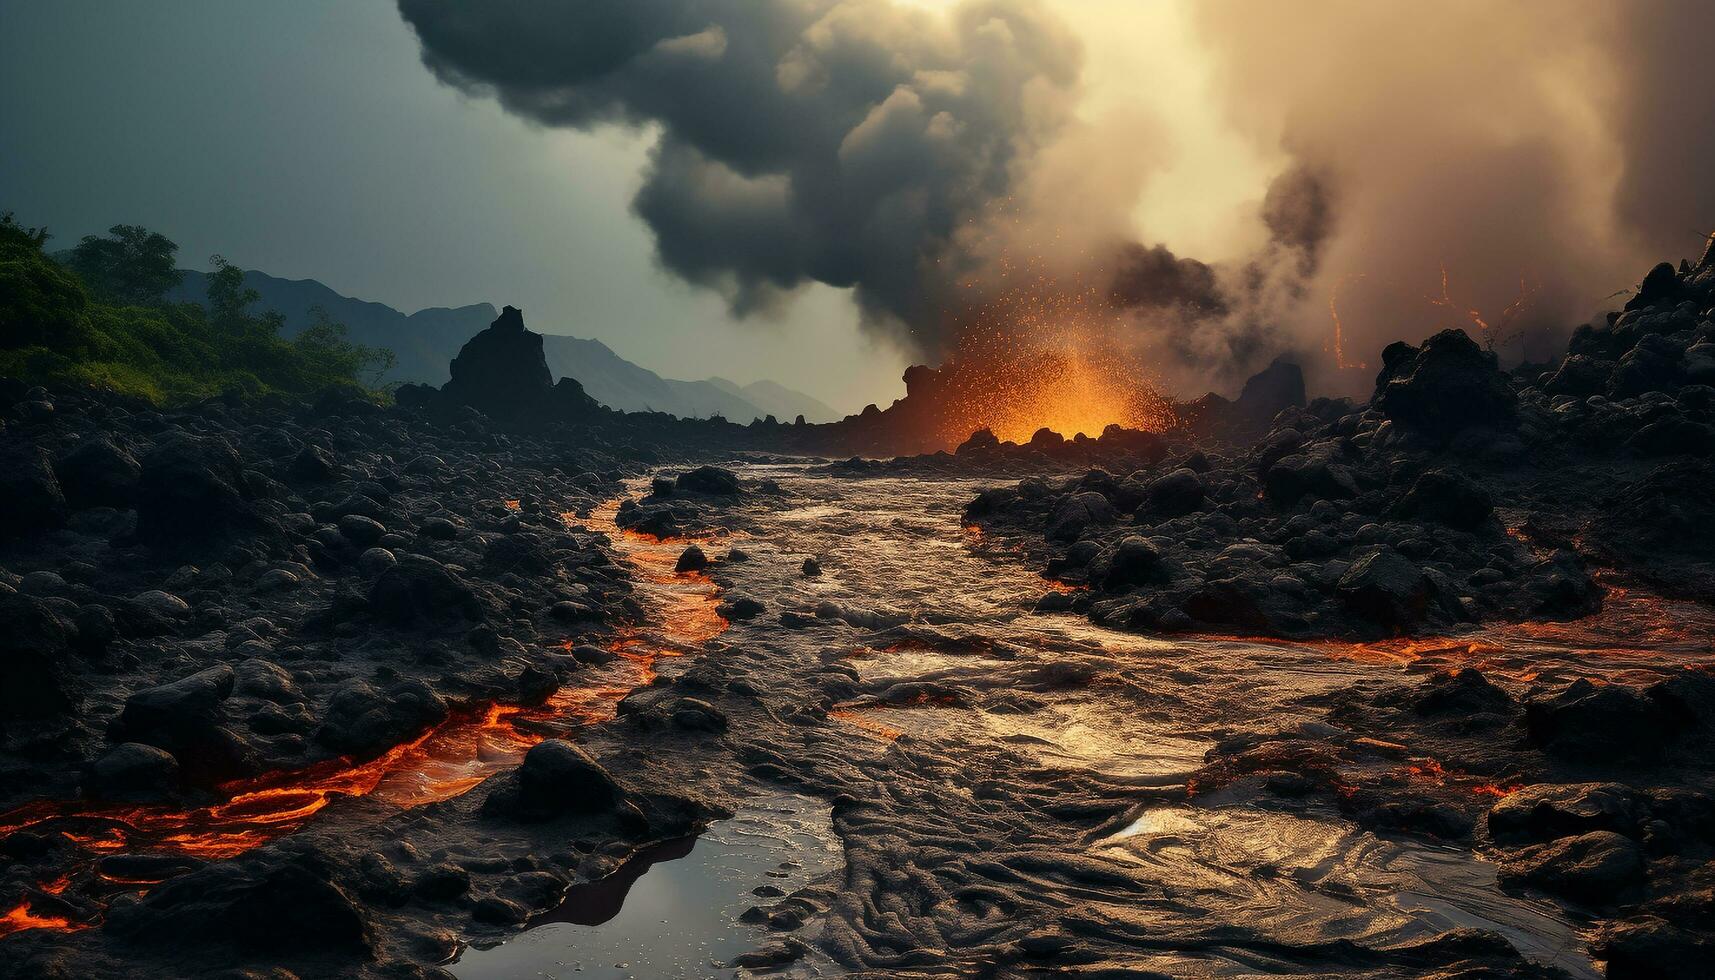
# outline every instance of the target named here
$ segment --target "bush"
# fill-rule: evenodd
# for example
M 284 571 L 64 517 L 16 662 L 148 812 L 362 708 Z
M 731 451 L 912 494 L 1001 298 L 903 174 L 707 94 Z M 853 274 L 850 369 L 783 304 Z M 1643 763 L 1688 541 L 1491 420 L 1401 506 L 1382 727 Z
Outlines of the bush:
M 164 238 L 130 226 L 116 226 L 115 235 L 125 240 L 108 248 L 102 239 L 86 238 L 73 255 L 100 274 L 102 286 L 94 292 L 77 275 L 44 253 L 45 231 L 20 227 L 8 212 L 0 216 L 0 374 L 39 384 L 68 384 L 109 389 L 162 405 L 192 401 L 220 394 L 309 396 L 332 386 L 357 386 L 377 397 L 372 385 L 394 361 L 391 352 L 348 342 L 344 327 L 318 311 L 318 322 L 290 341 L 279 336 L 283 320 L 277 313 L 250 313 L 258 295 L 242 286 L 242 272 L 216 255 L 207 304 L 167 304 L 159 297 L 172 278 L 160 273 L 163 248 L 169 264 L 173 245 Z M 125 267 L 133 254 L 142 270 Z M 150 243 L 149 249 L 131 248 L 139 241 Z

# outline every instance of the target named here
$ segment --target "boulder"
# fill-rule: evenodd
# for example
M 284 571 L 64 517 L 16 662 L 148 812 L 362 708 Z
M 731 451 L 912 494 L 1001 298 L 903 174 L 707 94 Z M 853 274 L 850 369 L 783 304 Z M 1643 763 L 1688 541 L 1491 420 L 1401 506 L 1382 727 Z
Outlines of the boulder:
M 514 784 L 501 786 L 485 803 L 485 810 L 503 812 L 522 819 L 545 819 L 568 814 L 594 814 L 612 811 L 625 795 L 608 772 L 581 747 L 560 739 L 548 739 L 531 748 L 516 772 Z
M 319 447 L 311 445 L 302 448 L 287 467 L 285 476 L 288 480 L 298 483 L 319 483 L 333 479 L 338 473 L 338 468 L 331 454 Z
M 1715 446 L 1715 433 L 1710 426 L 1692 421 L 1680 416 L 1670 416 L 1647 424 L 1626 440 L 1625 447 L 1640 456 L 1651 457 L 1682 455 L 1708 457 Z
M 1339 579 L 1336 585 L 1337 595 L 1348 611 L 1390 631 L 1407 630 L 1424 620 L 1433 596 L 1432 585 L 1421 568 L 1389 547 L 1378 547 L 1359 557 Z
M 75 633 L 42 600 L 14 593 L 0 592 L 0 721 L 22 718 L 41 718 L 61 715 L 74 707 L 69 692 L 67 662 Z
M 1148 485 L 1145 496 L 1145 506 L 1152 515 L 1168 518 L 1182 516 L 1196 510 L 1202 505 L 1206 492 L 1202 479 L 1194 469 L 1182 467 L 1155 480 Z
M 1590 763 L 1640 762 L 1659 760 L 1660 754 L 1677 736 L 1680 722 L 1660 703 L 1624 685 L 1596 684 L 1582 678 L 1562 688 L 1538 694 L 1526 701 L 1526 727 L 1531 743 L 1568 761 Z
M 1026 447 L 1038 451 L 1049 452 L 1063 448 L 1066 443 L 1064 436 L 1048 427 L 1042 427 L 1034 432 Z
M 1550 380 L 1543 385 L 1543 390 L 1550 395 L 1568 395 L 1581 398 L 1605 392 L 1616 366 L 1614 362 L 1583 354 L 1572 354 L 1565 358 Z
M 126 509 L 131 505 L 141 474 L 141 465 L 136 458 L 106 437 L 88 439 L 58 461 L 56 472 L 69 504 L 78 509 L 104 505 Z
M 208 542 L 232 531 L 257 528 L 262 524 L 253 508 L 238 454 L 231 444 L 221 437 L 201 437 L 179 432 L 165 438 L 143 458 L 136 496 L 139 538 L 156 546 L 179 547 Z
M 707 568 L 709 564 L 708 558 L 699 546 L 692 544 L 681 553 L 675 565 L 675 573 L 699 572 Z
M 1592 905 L 1605 906 L 1618 903 L 1630 888 L 1642 883 L 1646 870 L 1642 849 L 1635 841 L 1611 831 L 1594 831 L 1525 849 L 1502 862 L 1500 872 L 1501 883 L 1512 886 L 1528 886 Z
M 1464 668 L 1452 674 L 1439 674 L 1427 680 L 1413 699 L 1412 707 L 1417 714 L 1427 717 L 1449 716 L 1466 720 L 1483 715 L 1503 715 L 1511 713 L 1517 706 L 1511 695 L 1491 682 L 1479 671 L 1473 668 Z
M 1121 539 L 1112 551 L 1099 556 L 1091 566 L 1091 577 L 1107 591 L 1123 591 L 1143 585 L 1162 583 L 1170 577 L 1170 572 L 1162 555 L 1146 538 L 1132 535 Z
M 84 794 L 96 798 L 110 800 L 135 801 L 159 799 L 172 791 L 179 780 L 179 763 L 172 754 L 156 746 L 132 742 L 119 744 L 96 761 L 83 780 Z
M 955 450 L 955 455 L 965 455 L 997 449 L 1001 442 L 990 429 L 985 427 L 975 431 L 962 443 Z
M 8 445 L 0 448 L 0 514 L 0 540 L 23 537 L 62 527 L 70 510 L 46 450 L 34 445 Z
M 1493 352 L 1482 349 L 1463 330 L 1449 329 L 1427 339 L 1420 348 L 1398 341 L 1383 350 L 1383 364 L 1372 401 L 1373 406 L 1400 426 L 1436 439 L 1447 440 L 1466 427 L 1480 425 L 1498 428 L 1514 420 L 1518 402 Z
M 158 745 L 163 744 L 153 738 L 138 738 L 172 732 L 204 723 L 215 717 L 219 706 L 233 691 L 236 681 L 235 671 L 229 666 L 223 664 L 210 667 L 175 681 L 137 691 L 128 698 L 117 722 L 119 735 Z
M 728 470 L 712 466 L 703 466 L 679 475 L 675 481 L 675 489 L 679 492 L 684 492 L 718 496 L 735 496 L 741 492 L 740 481 L 736 474 Z
M 412 680 L 398 683 L 381 692 L 362 680 L 349 683 L 329 697 L 324 713 L 325 721 L 315 735 L 316 741 L 334 752 L 360 758 L 375 757 L 446 719 L 449 709 L 444 699 L 424 682 Z
M 1638 792 L 1618 783 L 1576 783 L 1572 784 L 1535 784 L 1515 791 L 1495 804 L 1488 814 L 1488 830 L 1496 840 L 1511 842 L 1540 842 L 1597 831 L 1631 834 L 1636 832 L 1640 817 Z
M 1440 469 L 1432 469 L 1422 474 L 1394 507 L 1395 517 L 1428 520 L 1461 530 L 1474 530 L 1488 520 L 1494 509 L 1492 499 L 1486 490 L 1474 481 L 1455 471 Z
M 1052 541 L 1074 541 L 1083 535 L 1087 528 L 1111 523 L 1117 519 L 1117 511 L 1105 496 L 1095 491 L 1086 491 L 1068 495 L 1056 504 L 1051 516 L 1047 532 L 1048 539 Z
M 398 627 L 482 620 L 484 613 L 483 604 L 475 591 L 467 582 L 438 562 L 424 556 L 405 555 L 377 578 L 369 593 L 368 599 L 372 613 L 380 620 Z
M 1592 952 L 1605 962 L 1605 976 L 1611 980 L 1657 980 L 1694 977 L 1708 967 L 1715 956 L 1715 944 L 1705 930 L 1687 928 L 1656 915 L 1644 915 L 1633 918 L 1605 923 L 1592 941 Z
M 1347 466 L 1333 461 L 1332 455 L 1324 451 L 1310 454 L 1293 454 L 1278 459 L 1266 471 L 1263 478 L 1265 492 L 1270 500 L 1280 506 L 1289 506 L 1302 500 L 1347 499 L 1358 496 L 1360 491 L 1355 478 Z
M 143 689 L 131 695 L 109 732 L 115 741 L 141 743 L 165 749 L 177 758 L 187 781 L 198 786 L 212 784 L 257 772 L 257 759 L 253 749 L 228 726 L 223 706 L 236 684 L 233 669 L 220 664 L 170 683 Z
M 375 545 L 387 531 L 385 527 L 373 518 L 357 514 L 346 514 L 338 519 L 337 526 L 341 535 L 356 548 L 364 549 Z

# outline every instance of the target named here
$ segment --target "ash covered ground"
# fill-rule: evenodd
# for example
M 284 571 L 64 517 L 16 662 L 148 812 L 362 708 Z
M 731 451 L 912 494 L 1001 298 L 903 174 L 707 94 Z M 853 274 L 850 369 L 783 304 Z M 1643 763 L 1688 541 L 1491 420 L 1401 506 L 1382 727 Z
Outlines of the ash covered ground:
M 1369 403 L 1319 400 L 1204 402 L 1204 421 L 1173 432 L 1006 444 L 980 433 L 952 454 L 828 462 L 925 411 L 910 405 L 828 426 L 699 424 L 606 412 L 546 372 L 537 338 L 511 309 L 461 353 L 448 388 L 403 391 L 395 408 L 330 397 L 315 405 L 208 403 L 168 413 L 93 392 L 7 388 L 0 480 L 0 973 L 22 976 L 480 976 L 610 970 L 619 975 L 1625 977 L 1698 976 L 1715 930 L 1712 649 L 1711 449 L 1715 449 L 1715 255 L 1695 267 L 1659 267 L 1606 328 L 1581 330 L 1558 364 L 1510 373 L 1458 331 L 1389 348 Z M 764 844 L 719 886 L 734 910 L 656 941 L 692 951 L 669 966 L 577 958 L 653 863 L 748 829 Z

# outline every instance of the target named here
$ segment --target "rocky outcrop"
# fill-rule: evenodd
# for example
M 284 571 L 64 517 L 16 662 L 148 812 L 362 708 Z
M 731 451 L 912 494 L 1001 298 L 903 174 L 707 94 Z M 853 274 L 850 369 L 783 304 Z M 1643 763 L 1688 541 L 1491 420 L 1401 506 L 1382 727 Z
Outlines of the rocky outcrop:
M 1463 331 L 1449 329 L 1427 339 L 1420 348 L 1398 341 L 1382 351 L 1383 367 L 1377 379 L 1372 406 L 1397 424 L 1433 439 L 1445 441 L 1470 426 L 1501 428 L 1513 423 L 1517 399 L 1501 371 L 1495 354 L 1480 347 Z
M 507 305 L 497 319 L 463 346 L 450 365 L 451 379 L 435 396 L 414 390 L 405 396 L 407 403 L 436 405 L 445 410 L 455 406 L 467 406 L 508 424 L 543 427 L 553 422 L 587 418 L 604 411 L 573 378 L 554 383 L 544 355 L 542 335 L 526 329 L 520 309 Z

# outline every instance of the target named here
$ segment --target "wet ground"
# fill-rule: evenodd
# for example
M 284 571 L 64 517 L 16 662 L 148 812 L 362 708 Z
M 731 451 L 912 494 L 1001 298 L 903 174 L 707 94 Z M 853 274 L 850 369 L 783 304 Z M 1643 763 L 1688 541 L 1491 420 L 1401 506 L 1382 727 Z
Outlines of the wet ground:
M 1208 752 L 1234 735 L 1326 726 L 1328 696 L 1470 665 L 1515 691 L 1533 682 L 1582 676 L 1640 684 L 1711 659 L 1707 610 L 1616 591 L 1602 617 L 1582 623 L 1512 626 L 1444 640 L 1355 645 L 1227 638 L 1163 639 L 1105 631 L 1072 614 L 1031 611 L 1050 588 L 1014 550 L 960 525 L 960 509 L 982 486 L 957 480 L 827 475 L 815 466 L 749 466 L 743 476 L 778 481 L 785 495 L 748 494 L 708 518 L 721 527 L 697 540 L 714 563 L 706 573 L 675 573 L 672 565 L 687 543 L 614 532 L 618 552 L 632 565 L 649 622 L 616 640 L 617 658 L 539 708 L 463 720 L 376 768 L 325 774 L 333 790 L 358 780 L 394 803 L 448 798 L 513 764 L 542 735 L 608 722 L 626 691 L 706 663 L 753 693 L 762 713 L 727 732 L 744 803 L 698 838 L 663 842 L 635 856 L 608 880 L 581 885 L 504 945 L 468 949 L 450 968 L 458 977 L 731 976 L 733 958 L 792 934 L 806 945 L 786 973 L 1002 973 L 1050 961 L 1178 976 L 1387 976 L 1420 974 L 1418 946 L 1467 927 L 1495 932 L 1525 961 L 1578 977 L 1599 976 L 1583 925 L 1549 900 L 1502 891 L 1493 865 L 1471 846 L 1372 833 L 1329 806 L 1267 793 L 1254 781 L 1198 788 Z M 311 820 L 321 798 L 301 786 L 260 820 L 235 797 L 226 824 L 203 818 L 191 836 L 133 813 L 107 822 L 108 833 L 148 833 L 156 848 L 211 858 Z M 1371 768 L 1487 800 L 1511 788 L 1449 770 L 1414 746 L 1392 746 Z M 742 596 L 764 603 L 760 617 L 728 623 L 716 606 Z M 609 528 L 614 504 L 574 519 Z
M 737 532 L 703 537 L 725 595 L 761 599 L 768 612 L 723 634 L 711 653 L 771 691 L 821 693 L 826 711 L 801 748 L 751 747 L 756 770 L 848 798 L 831 829 L 848 860 L 826 919 L 805 929 L 843 968 L 960 970 L 994 962 L 979 951 L 1005 935 L 1051 945 L 1092 942 L 1103 961 L 1180 976 L 1387 974 L 1388 953 L 1468 927 L 1495 931 L 1529 961 L 1580 976 L 1598 976 L 1579 926 L 1551 902 L 1502 892 L 1493 867 L 1469 847 L 1369 833 L 1330 807 L 1287 805 L 1252 786 L 1185 793 L 1210 748 L 1229 735 L 1323 724 L 1327 693 L 1464 666 L 1479 665 L 1503 684 L 1585 675 L 1621 682 L 1651 680 L 1709 655 L 1704 611 L 1617 592 L 1603 618 L 1579 624 L 1514 626 L 1447 640 L 1357 645 L 1234 639 L 1155 639 L 1098 629 L 1075 615 L 1031 612 L 1050 584 L 1029 571 L 1016 554 L 959 525 L 959 507 L 981 487 L 943 480 L 835 478 L 805 467 L 752 467 L 745 475 L 779 481 L 786 500 L 741 503 L 727 514 Z M 668 919 L 634 947 L 635 925 L 605 937 L 544 925 L 504 948 L 508 968 L 551 975 L 565 963 L 613 959 L 571 951 L 672 947 L 675 964 L 689 963 L 733 938 L 719 896 L 709 917 Z M 799 846 L 782 842 L 755 852 L 714 846 L 644 872 L 633 892 L 657 878 L 664 893 L 729 892 Z M 1410 753 L 1384 764 L 1495 797 L 1508 790 L 1449 773 Z M 684 544 L 633 539 L 623 547 L 651 552 L 658 568 Z M 497 961 L 498 951 L 469 957 L 470 977 Z M 1331 951 L 1347 942 L 1379 956 Z M 818 559 L 821 575 L 802 573 L 804 558 Z M 723 560 L 735 545 L 749 560 Z M 632 951 L 613 962 L 644 962 Z

